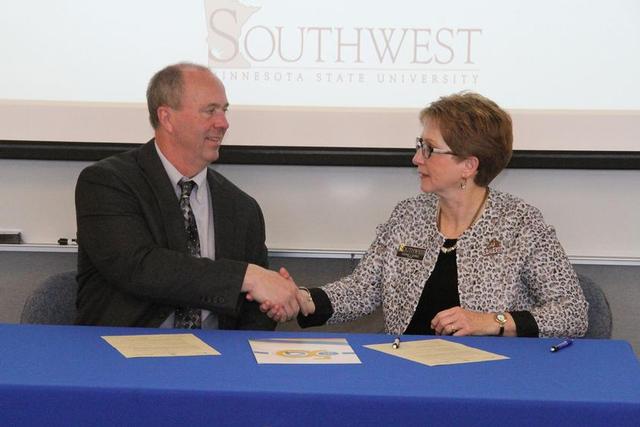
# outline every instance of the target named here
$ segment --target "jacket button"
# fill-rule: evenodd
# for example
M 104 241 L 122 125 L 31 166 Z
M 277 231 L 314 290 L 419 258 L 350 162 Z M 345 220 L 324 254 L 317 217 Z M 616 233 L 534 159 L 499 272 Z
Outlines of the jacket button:
M 223 297 L 218 297 L 216 300 L 217 303 L 221 304 L 225 302 L 225 298 Z

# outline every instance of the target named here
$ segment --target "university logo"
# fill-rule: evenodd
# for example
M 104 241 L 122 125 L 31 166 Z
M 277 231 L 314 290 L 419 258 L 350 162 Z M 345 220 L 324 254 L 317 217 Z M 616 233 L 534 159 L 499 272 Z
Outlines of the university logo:
M 247 68 L 251 65 L 241 52 L 240 41 L 243 27 L 251 16 L 262 8 L 245 5 L 236 0 L 205 0 L 205 9 L 207 24 L 208 58 L 209 68 Z
M 449 88 L 468 89 L 476 87 L 478 83 L 483 29 L 475 26 L 458 26 L 439 21 L 429 23 L 392 26 L 386 22 L 368 24 L 364 16 L 354 21 L 353 25 L 345 26 L 328 12 L 333 4 L 340 4 L 339 0 L 323 0 L 321 13 L 296 8 L 297 17 L 283 2 L 268 2 L 233 0 L 204 0 L 208 51 L 208 66 L 226 83 L 237 81 L 266 83 L 270 85 L 280 83 L 299 83 L 358 86 L 372 84 L 401 86 L 406 88 L 441 87 L 441 93 L 450 92 Z

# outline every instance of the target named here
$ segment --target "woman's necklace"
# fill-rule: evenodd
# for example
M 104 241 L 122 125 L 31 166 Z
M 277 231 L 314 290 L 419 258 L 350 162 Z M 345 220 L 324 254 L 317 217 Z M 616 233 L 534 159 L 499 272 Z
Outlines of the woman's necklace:
M 441 246 L 440 251 L 444 254 L 448 254 L 453 251 L 456 250 L 457 246 L 457 238 L 456 241 L 451 247 Z
M 482 202 L 479 206 L 474 215 L 469 225 L 463 232 L 472 227 L 477 221 L 486 203 L 488 196 L 489 191 L 490 190 L 486 189 Z M 441 246 L 440 251 L 444 254 L 448 254 L 455 250 L 456 250 L 458 241 L 459 240 L 455 239 L 455 243 L 451 246 L 448 247 L 444 245 Z M 441 210 L 439 206 L 438 208 L 437 226 L 440 231 L 441 214 Z

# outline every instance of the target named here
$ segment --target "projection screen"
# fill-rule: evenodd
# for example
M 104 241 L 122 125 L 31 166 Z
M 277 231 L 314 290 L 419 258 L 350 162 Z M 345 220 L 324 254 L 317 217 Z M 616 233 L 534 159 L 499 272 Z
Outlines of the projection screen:
M 209 66 L 226 85 L 231 126 L 225 146 L 285 147 L 410 150 L 420 127 L 417 117 L 421 108 L 441 96 L 465 90 L 475 91 L 493 99 L 513 114 L 516 151 L 608 152 L 635 156 L 638 152 L 640 107 L 640 2 L 632 0 L 515 2 L 504 0 L 481 1 L 375 0 L 286 0 L 270 1 L 206 0 L 202 1 L 138 0 L 85 1 L 5 0 L 0 18 L 0 50 L 3 60 L 0 84 L 0 140 L 5 142 L 142 143 L 152 136 L 145 105 L 146 84 L 153 73 L 169 63 L 188 61 Z

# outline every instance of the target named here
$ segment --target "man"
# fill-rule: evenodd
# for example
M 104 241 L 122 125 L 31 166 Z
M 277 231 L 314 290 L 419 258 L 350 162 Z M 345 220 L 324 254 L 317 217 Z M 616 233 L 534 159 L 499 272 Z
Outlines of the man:
M 78 259 L 78 324 L 120 326 L 243 329 L 274 329 L 275 323 L 259 310 L 258 303 L 267 301 L 280 307 L 289 319 L 298 312 L 295 285 L 267 268 L 264 220 L 258 203 L 208 166 L 218 159 L 221 142 L 229 125 L 226 116 L 228 103 L 222 82 L 206 68 L 195 64 L 182 63 L 166 67 L 151 79 L 147 92 L 147 103 L 155 138 L 139 148 L 105 159 L 82 170 L 76 188 L 76 206 L 79 248 Z

